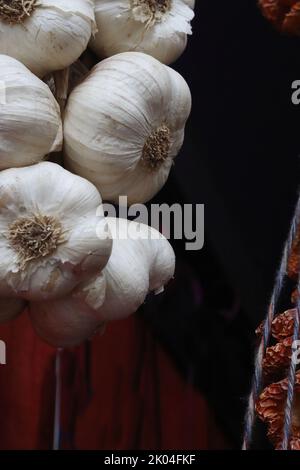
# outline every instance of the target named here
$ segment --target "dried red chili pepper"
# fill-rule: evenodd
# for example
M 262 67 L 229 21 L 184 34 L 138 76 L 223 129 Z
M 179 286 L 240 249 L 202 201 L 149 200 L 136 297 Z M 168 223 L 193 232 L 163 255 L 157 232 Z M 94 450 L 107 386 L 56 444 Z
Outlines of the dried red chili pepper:
M 268 428 L 268 436 L 276 448 L 280 448 L 282 438 L 284 418 L 284 411 L 286 403 L 287 389 L 287 378 L 281 381 L 270 385 L 264 389 L 259 398 L 256 405 L 256 411 L 261 420 L 267 424 Z M 300 449 L 300 374 L 299 371 L 296 375 L 295 388 L 295 394 L 292 412 L 292 423 L 291 436 L 289 446 L 294 450 Z
M 287 268 L 287 273 L 289 277 L 293 280 L 298 281 L 299 274 L 300 268 L 300 226 L 299 228 L 298 226 L 297 231 L 292 247 L 291 253 L 289 257 Z M 299 16 L 299 35 L 300 33 L 300 0 L 299 3 Z
M 267 348 L 265 356 L 263 362 L 263 370 L 265 379 L 273 379 L 277 377 L 283 376 L 287 371 L 289 367 L 292 353 L 292 348 L 293 338 L 292 336 L 277 343 L 273 346 Z
M 292 335 L 293 335 L 295 315 L 296 315 L 296 309 L 289 309 L 275 318 L 272 323 L 272 333 L 273 337 L 280 341 Z
M 275 317 L 272 323 L 272 336 L 279 341 L 281 341 L 286 338 L 293 335 L 294 323 L 296 309 L 290 309 Z M 259 338 L 262 334 L 264 326 L 264 322 L 262 322 L 256 330 L 255 333 Z
M 285 33 L 295 35 L 300 35 L 300 1 L 294 0 L 260 0 L 258 2 L 264 16 L 279 30 Z

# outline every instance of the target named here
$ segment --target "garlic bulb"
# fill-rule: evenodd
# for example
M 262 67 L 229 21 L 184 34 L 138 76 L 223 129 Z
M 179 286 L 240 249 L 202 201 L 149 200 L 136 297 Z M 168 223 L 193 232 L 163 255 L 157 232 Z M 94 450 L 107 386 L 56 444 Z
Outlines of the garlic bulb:
M 59 150 L 62 146 L 62 125 L 59 107 L 49 88 L 22 64 L 16 60 L 6 55 L 0 55 L 0 170 L 7 168 L 24 166 L 41 161 L 47 154 Z
M 114 243 L 110 259 L 104 271 L 107 283 L 105 300 L 100 309 L 103 320 L 108 321 L 124 318 L 136 311 L 145 300 L 147 293 L 161 291 L 174 275 L 175 267 L 175 255 L 173 249 L 167 239 L 155 229 L 143 224 L 129 221 L 125 219 L 107 218 L 110 230 Z
M 0 53 L 9 55 L 21 61 L 33 72 L 40 77 L 52 71 L 62 69 L 72 64 L 82 53 L 86 48 L 92 34 L 95 30 L 95 24 L 93 0 L 0 0 Z
M 172 248 L 168 241 L 156 230 L 145 225 L 123 219 L 107 218 L 113 241 L 112 253 L 107 265 L 102 272 L 91 280 L 78 286 L 72 294 L 62 299 L 46 302 L 30 303 L 30 315 L 35 329 L 40 336 L 54 346 L 73 346 L 89 338 L 95 331 L 99 327 L 110 321 L 124 318 L 135 312 L 142 304 L 150 291 L 161 291 L 166 283 L 173 277 L 175 268 L 175 256 Z
M 184 0 L 95 0 L 95 16 L 98 29 L 98 33 L 93 37 L 90 44 L 93 50 L 101 57 L 108 57 L 121 52 L 133 51 L 146 53 L 166 64 L 174 62 L 185 50 L 187 43 L 187 35 L 192 34 L 191 21 L 194 16 L 194 1 Z
M 127 195 L 129 203 L 144 202 L 152 198 L 166 182 L 175 157 L 183 144 L 185 124 L 191 110 L 191 95 L 185 80 L 176 72 L 148 55 L 134 52 L 129 52 L 117 55 L 105 60 L 96 66 L 89 75 L 70 95 L 65 114 L 64 125 L 65 144 L 64 149 L 66 165 L 69 169 L 93 182 L 100 191 L 103 199 L 118 203 L 118 195 Z
M 31 302 L 29 311 L 31 320 L 36 333 L 49 344 L 55 347 L 72 347 L 77 345 L 90 338 L 95 332 L 102 331 L 105 325 L 98 310 L 89 308 L 86 302 L 86 297 L 94 300 L 99 309 L 104 301 L 106 289 L 106 278 L 103 271 L 93 280 L 80 285 L 71 295 L 58 300 L 54 300 L 49 302 Z
M 111 252 L 112 243 L 106 220 L 101 214 L 101 198 L 95 187 L 86 180 L 70 173 L 54 163 L 44 162 L 32 166 L 23 168 L 3 170 L 0 175 L 0 297 L 20 297 L 30 300 L 36 300 L 56 298 L 70 292 L 77 284 L 101 270 L 107 262 Z
M 0 323 L 2 323 L 6 322 L 15 318 L 22 313 L 26 306 L 26 302 L 20 299 L 11 298 L 7 298 L 5 299 L 0 299 Z

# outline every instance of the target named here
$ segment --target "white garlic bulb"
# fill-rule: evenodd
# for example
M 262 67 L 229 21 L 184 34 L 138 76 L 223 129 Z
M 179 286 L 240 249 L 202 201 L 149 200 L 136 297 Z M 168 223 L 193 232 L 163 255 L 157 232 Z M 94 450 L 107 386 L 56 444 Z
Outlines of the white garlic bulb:
M 79 285 L 72 294 L 64 298 L 48 302 L 30 303 L 30 315 L 36 332 L 51 345 L 63 347 L 76 345 L 88 338 L 100 327 L 110 321 L 124 318 L 135 312 L 143 303 L 149 291 L 161 291 L 175 273 L 175 257 L 173 249 L 167 240 L 156 230 L 145 225 L 123 219 L 106 218 L 113 238 L 113 247 L 111 256 L 106 266 L 102 272 L 91 280 Z
M 101 332 L 105 325 L 98 310 L 89 307 L 86 298 L 97 305 L 99 309 L 104 301 L 106 290 L 106 278 L 103 270 L 97 277 L 82 284 L 74 290 L 72 294 L 61 299 L 47 302 L 31 302 L 29 312 L 33 327 L 37 334 L 48 343 L 55 347 L 72 347 L 77 345 L 90 338 L 96 332 Z
M 4 170 L 0 174 L 0 297 L 21 297 L 27 300 L 37 300 L 55 298 L 67 294 L 79 283 L 102 269 L 110 257 L 112 243 L 106 220 L 101 214 L 101 198 L 95 187 L 86 180 L 70 173 L 54 163 L 44 162 L 29 167 Z
M 26 302 L 20 299 L 12 298 L 4 298 L 6 299 L 1 298 L 0 301 L 0 323 L 4 323 L 15 318 L 21 314 L 25 308 L 26 306 Z
M 141 306 L 149 292 L 161 291 L 174 275 L 175 269 L 175 255 L 173 249 L 167 239 L 155 229 L 146 225 L 125 219 L 107 218 L 110 230 L 114 243 L 110 259 L 104 271 L 107 283 L 105 301 L 100 308 L 103 321 L 109 321 L 123 318 L 133 313 Z
M 194 16 L 194 1 L 185 0 L 95 0 L 95 15 L 98 31 L 91 41 L 91 48 L 101 57 L 109 57 L 117 53 L 130 51 L 143 52 L 151 55 L 167 65 L 173 62 L 185 51 L 187 43 L 187 35 L 192 34 L 191 21 Z
M 95 30 L 95 24 L 93 0 L 1 0 L 0 5 L 0 53 L 9 55 L 21 61 L 33 72 L 39 76 L 43 76 L 47 73 L 65 68 L 72 64 L 85 50 L 92 34 Z
M 178 73 L 145 53 L 129 52 L 116 55 L 99 63 L 90 74 L 70 95 L 65 114 L 64 125 L 64 144 L 65 162 L 69 169 L 93 182 L 102 194 L 103 199 L 118 203 L 119 195 L 127 195 L 129 203 L 144 202 L 152 198 L 166 182 L 174 160 L 182 145 L 184 138 L 184 128 L 191 109 L 191 97 L 188 85 Z
M 39 162 L 49 153 L 60 150 L 62 146 L 62 125 L 59 107 L 48 86 L 27 69 L 22 63 L 6 55 L 0 55 L 0 170 L 12 167 L 19 167 Z

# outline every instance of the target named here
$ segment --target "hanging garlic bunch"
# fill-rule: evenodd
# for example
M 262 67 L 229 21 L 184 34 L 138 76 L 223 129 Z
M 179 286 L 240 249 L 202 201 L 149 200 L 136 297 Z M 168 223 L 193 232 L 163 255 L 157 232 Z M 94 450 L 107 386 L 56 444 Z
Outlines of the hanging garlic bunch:
M 0 55 L 0 170 L 12 167 L 26 166 L 41 161 L 49 153 L 60 150 L 62 146 L 62 126 L 59 107 L 49 88 L 22 64 L 16 60 L 6 55 Z
M 101 193 L 104 200 L 118 202 L 119 195 L 127 195 L 130 203 L 144 202 L 152 198 L 165 184 L 174 160 L 181 148 L 184 138 L 184 127 L 191 110 L 191 97 L 188 85 L 179 74 L 150 56 L 134 51 L 117 55 L 105 60 L 96 66 L 82 83 L 74 89 L 70 96 L 66 109 L 64 124 L 65 151 L 65 160 L 69 169 L 93 182 Z
M 5 299 L 0 299 L 0 323 L 2 323 L 6 322 L 15 318 L 22 313 L 26 306 L 26 302 L 21 299 L 11 298 L 7 298 Z
M 93 0 L 0 0 L 0 53 L 9 55 L 21 61 L 33 72 L 40 77 L 49 72 L 62 69 L 72 64 L 85 50 L 92 34 L 95 30 L 95 24 Z
M 30 318 L 33 326 L 38 336 L 54 347 L 73 347 L 92 337 L 95 332 L 102 331 L 105 327 L 105 323 L 102 318 L 100 309 L 104 301 L 106 292 L 106 277 L 103 270 L 97 277 L 85 282 L 81 284 L 69 295 L 60 299 L 47 302 L 31 302 L 29 305 Z M 93 307 L 88 306 L 90 301 Z
M 143 304 L 148 293 L 152 291 L 157 292 L 161 291 L 174 274 L 175 266 L 175 256 L 172 248 L 168 241 L 156 230 L 145 225 L 123 219 L 106 218 L 113 238 L 113 246 L 112 253 L 107 265 L 102 272 L 91 280 L 80 285 L 67 297 L 49 302 L 32 302 L 30 306 L 30 313 L 34 328 L 41 337 L 54 346 L 72 346 L 81 342 L 88 338 L 100 327 L 109 321 L 124 318 L 133 313 Z
M 101 57 L 108 57 L 121 52 L 134 51 L 147 53 L 166 64 L 173 63 L 183 52 L 187 44 L 187 35 L 192 34 L 191 21 L 194 16 L 194 0 L 95 0 L 95 14 L 98 32 L 92 39 L 90 44 L 93 50 Z
M 110 255 L 112 243 L 105 218 L 101 216 L 101 198 L 95 187 L 87 181 L 70 173 L 54 163 L 44 162 L 29 167 L 5 170 L 0 173 L 0 297 L 18 297 L 30 300 L 52 299 L 70 293 L 77 284 L 98 272 L 105 266 Z

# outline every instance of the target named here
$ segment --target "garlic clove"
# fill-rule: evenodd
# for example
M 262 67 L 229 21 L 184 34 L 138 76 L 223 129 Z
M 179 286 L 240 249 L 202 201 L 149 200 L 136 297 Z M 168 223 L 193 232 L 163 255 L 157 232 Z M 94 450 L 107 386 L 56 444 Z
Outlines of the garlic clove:
M 112 243 L 108 227 L 101 210 L 101 198 L 95 187 L 86 180 L 70 173 L 54 163 L 44 162 L 30 167 L 5 170 L 0 173 L 0 192 L 1 196 L 0 213 L 0 252 L 2 256 L 0 262 L 0 295 L 21 297 L 28 300 L 40 300 L 61 297 L 72 291 L 76 285 L 98 272 L 105 266 L 111 253 Z
M 91 39 L 90 46 L 101 58 L 109 57 L 118 53 L 132 51 L 141 52 L 151 55 L 163 63 L 168 64 L 172 63 L 182 54 L 186 47 L 188 34 L 192 34 L 191 23 L 194 16 L 194 0 L 189 0 L 95 0 L 95 15 L 98 31 L 96 35 Z
M 83 53 L 87 46 L 91 36 L 96 30 L 94 14 L 94 5 L 92 0 L 31 0 L 26 3 L 28 14 L 24 12 L 23 0 L 14 0 L 14 9 L 20 10 L 19 23 L 15 15 L 9 19 L 9 14 L 5 12 L 4 8 L 10 5 L 12 0 L 2 0 L 0 7 L 0 54 L 6 54 L 15 58 L 22 62 L 37 76 L 42 77 L 52 71 L 64 69 L 73 63 Z
M 65 161 L 67 168 L 91 181 L 101 192 L 103 199 L 117 203 L 120 195 L 126 195 L 130 204 L 137 202 L 145 202 L 151 199 L 162 187 L 166 182 L 174 160 L 182 145 L 184 138 L 184 128 L 191 109 L 191 97 L 189 88 L 185 81 L 178 73 L 149 56 L 141 53 L 129 52 L 120 54 L 105 60 L 96 66 L 85 80 L 72 91 L 67 105 L 64 122 L 64 145 Z
M 24 310 L 26 306 L 26 304 L 23 300 L 19 299 L 9 298 L 1 298 L 0 301 L 0 323 L 4 323 L 13 319 L 20 315 Z
M 36 163 L 44 159 L 45 155 L 62 147 L 62 125 L 59 106 L 47 85 L 30 72 L 23 64 L 12 58 L 4 55 L 0 55 L 0 170 L 13 167 L 19 167 Z

